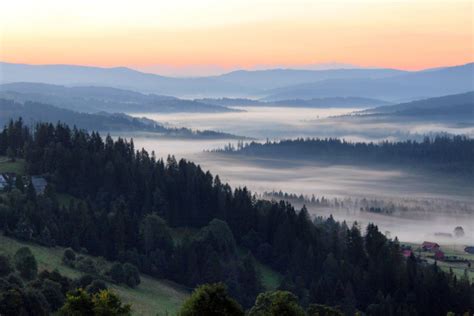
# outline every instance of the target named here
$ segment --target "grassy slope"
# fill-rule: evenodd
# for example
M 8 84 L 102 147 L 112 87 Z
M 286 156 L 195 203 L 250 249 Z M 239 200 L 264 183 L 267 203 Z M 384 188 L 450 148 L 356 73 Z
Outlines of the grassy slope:
M 255 261 L 255 266 L 261 276 L 261 281 L 265 291 L 273 291 L 277 289 L 280 285 L 283 277 L 280 273 L 276 271 L 256 260 Z M 239 256 L 243 257 L 248 253 L 247 249 L 239 247 L 237 251 Z
M 280 285 L 282 280 L 282 275 L 274 270 L 265 265 L 264 265 L 257 261 L 256 268 L 260 271 L 262 283 L 266 291 L 273 291 L 277 289 Z
M 126 303 L 132 304 L 132 310 L 135 315 L 144 315 L 169 314 L 174 315 L 183 302 L 189 295 L 185 289 L 171 282 L 162 280 L 158 280 L 142 274 L 141 277 L 141 284 L 136 288 L 131 288 L 112 284 L 108 284 L 122 299 Z M 58 269 L 61 274 L 73 278 L 77 278 L 84 273 L 64 265 L 61 260 L 64 248 L 59 247 L 49 248 L 30 243 L 23 242 L 0 235 L 0 253 L 5 253 L 12 256 L 19 247 L 28 246 L 34 254 L 38 262 L 40 270 L 51 270 Z
M 24 175 L 25 173 L 25 161 L 22 159 L 18 159 L 14 162 L 9 161 L 7 157 L 3 156 L 0 156 L 0 173 L 8 172 L 12 172 L 17 174 Z
M 445 254 L 445 256 L 456 256 L 470 261 L 471 265 L 471 269 L 467 267 L 467 264 L 463 263 L 455 263 L 451 262 L 439 261 L 437 263 L 438 266 L 447 272 L 451 269 L 456 276 L 461 277 L 464 275 L 466 268 L 468 273 L 468 276 L 471 282 L 474 282 L 474 254 L 471 254 L 464 252 L 464 246 L 456 245 L 452 245 L 440 244 L 441 249 Z M 435 261 L 432 257 L 434 253 L 430 252 L 419 251 L 421 244 L 409 243 L 405 243 L 403 244 L 411 245 L 414 251 L 415 255 L 427 260 L 430 263 L 434 263 Z

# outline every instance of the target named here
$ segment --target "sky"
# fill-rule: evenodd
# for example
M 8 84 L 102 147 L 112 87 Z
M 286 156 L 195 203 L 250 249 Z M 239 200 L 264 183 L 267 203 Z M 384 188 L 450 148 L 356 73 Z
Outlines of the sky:
M 124 66 L 146 71 L 171 75 L 202 75 L 219 73 L 236 69 L 293 68 L 328 68 L 340 66 L 385 67 L 413 70 L 466 63 L 474 60 L 474 9 L 472 0 L 401 0 L 395 1 L 373 0 L 190 0 L 136 0 L 132 1 L 112 0 L 83 0 L 79 1 L 49 0 L 1 0 L 0 5 L 0 60 L 6 62 L 36 64 L 73 64 L 109 67 Z

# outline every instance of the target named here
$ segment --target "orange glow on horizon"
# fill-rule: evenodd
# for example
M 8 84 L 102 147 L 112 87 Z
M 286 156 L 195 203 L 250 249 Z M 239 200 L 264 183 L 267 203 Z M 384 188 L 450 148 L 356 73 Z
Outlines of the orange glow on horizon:
M 358 5 L 351 2 L 354 9 L 328 16 L 322 15 L 312 18 L 311 14 L 307 15 L 257 19 L 212 25 L 201 24 L 179 27 L 163 23 L 149 24 L 136 21 L 122 24 L 112 19 L 102 25 L 95 20 L 91 22 L 83 17 L 75 17 L 69 24 L 67 20 L 42 24 L 34 26 L 26 23 L 0 25 L 0 60 L 5 62 L 39 64 L 74 64 L 109 67 L 119 66 L 144 67 L 157 64 L 181 67 L 188 65 L 215 65 L 224 68 L 252 68 L 258 65 L 285 65 L 295 67 L 319 63 L 340 62 L 370 67 L 382 67 L 415 70 L 438 66 L 468 63 L 474 61 L 473 8 L 471 1 L 451 1 L 430 3 L 423 0 L 399 3 Z

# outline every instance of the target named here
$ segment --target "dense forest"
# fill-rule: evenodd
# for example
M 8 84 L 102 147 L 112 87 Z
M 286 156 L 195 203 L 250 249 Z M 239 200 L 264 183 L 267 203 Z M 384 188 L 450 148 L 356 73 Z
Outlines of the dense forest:
M 301 138 L 292 140 L 270 141 L 263 143 L 253 142 L 247 143 L 239 142 L 237 147 L 230 144 L 217 152 L 254 156 L 314 160 L 319 160 L 334 163 L 387 164 L 407 165 L 435 169 L 441 171 L 453 171 L 470 175 L 474 174 L 474 139 L 463 136 L 440 135 L 433 137 L 425 137 L 423 141 L 385 141 L 377 143 L 371 142 L 351 142 L 334 138 L 321 139 L 317 138 Z
M 245 187 L 233 189 L 194 163 L 169 157 L 166 161 L 155 158 L 155 154 L 136 149 L 132 141 L 102 137 L 97 132 L 89 133 L 60 124 L 38 124 L 33 131 L 18 120 L 8 124 L 0 134 L 0 154 L 26 161 L 28 175 L 42 175 L 48 183 L 44 194 L 36 194 L 31 181 L 17 177 L 0 199 L 0 226 L 7 235 L 51 246 L 60 245 L 137 267 L 142 272 L 157 277 L 170 279 L 190 287 L 206 283 L 223 282 L 232 296 L 247 310 L 254 305 L 257 295 L 263 291 L 261 278 L 255 266 L 256 259 L 285 275 L 279 289 L 292 292 L 303 307 L 318 304 L 337 307 L 349 316 L 361 311 L 369 315 L 445 315 L 450 311 L 458 314 L 474 310 L 474 287 L 466 277 L 458 279 L 453 273 L 445 273 L 436 265 L 426 265 L 413 256 L 404 259 L 398 240 L 387 239 L 372 223 L 363 231 L 330 218 L 312 220 L 304 207 L 299 211 L 286 201 L 275 202 L 255 199 Z M 343 150 L 356 150 L 376 154 L 382 147 L 397 157 L 408 150 L 411 156 L 445 162 L 467 163 L 466 159 L 472 156 L 472 141 L 464 138 L 440 138 L 422 143 L 372 144 L 364 146 L 332 140 L 312 140 L 315 144 Z M 272 148 L 278 144 L 250 145 L 246 148 Z M 59 196 L 70 196 L 69 203 L 61 203 Z M 181 228 L 186 228 L 182 234 L 175 234 Z M 302 139 L 294 144 L 306 143 Z

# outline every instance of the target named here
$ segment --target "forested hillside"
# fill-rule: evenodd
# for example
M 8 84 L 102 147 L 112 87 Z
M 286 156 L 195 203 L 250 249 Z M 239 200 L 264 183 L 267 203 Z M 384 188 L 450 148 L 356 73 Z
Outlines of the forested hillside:
M 27 101 L 23 104 L 7 99 L 0 99 L 0 125 L 3 126 L 13 119 L 14 120 L 21 118 L 26 125 L 33 126 L 40 122 L 45 122 L 56 123 L 61 121 L 71 126 L 91 131 L 112 132 L 148 132 L 160 136 L 190 138 L 224 138 L 228 139 L 237 138 L 237 136 L 225 133 L 207 130 L 201 131 L 196 131 L 186 128 L 176 128 L 166 127 L 159 123 L 150 119 L 133 117 L 122 113 L 108 113 L 104 112 L 94 113 L 84 113 L 56 107 L 48 104 Z
M 78 250 L 82 248 L 92 255 L 135 265 L 144 273 L 167 278 L 191 287 L 201 284 L 221 281 L 226 284 L 230 294 L 247 309 L 253 305 L 258 294 L 263 291 L 261 278 L 256 268 L 255 258 L 285 275 L 279 288 L 293 292 L 302 306 L 307 307 L 312 303 L 337 306 L 349 316 L 360 310 L 370 315 L 446 315 L 450 310 L 458 314 L 474 310 L 474 289 L 467 278 L 459 278 L 443 272 L 435 265 L 424 264 L 413 257 L 403 258 L 398 240 L 387 239 L 374 224 L 362 229 L 337 222 L 333 218 L 312 220 L 305 208 L 298 210 L 288 203 L 258 200 L 245 188 L 232 188 L 191 162 L 170 157 L 165 161 L 156 159 L 154 154 L 135 148 L 133 142 L 103 138 L 98 134 L 72 129 L 65 125 L 39 124 L 31 131 L 19 121 L 10 123 L 0 134 L 0 155 L 8 155 L 11 159 L 25 158 L 28 178 L 17 177 L 0 199 L 0 225 L 6 234 L 19 238 L 49 245 L 56 244 Z M 48 183 L 44 194 L 36 194 L 30 179 L 30 175 L 42 175 Z M 177 228 L 189 228 L 177 240 L 171 233 Z M 60 203 L 58 193 L 72 197 L 68 203 Z M 238 256 L 239 249 L 244 249 L 247 255 Z
M 335 163 L 392 164 L 403 166 L 414 166 L 452 172 L 460 172 L 470 174 L 474 174 L 474 163 L 472 159 L 474 155 L 474 140 L 465 136 L 446 136 L 427 137 L 421 142 L 408 140 L 395 142 L 385 141 L 377 143 L 350 142 L 334 138 L 323 139 L 313 138 L 288 140 L 260 143 L 255 142 L 238 144 L 237 148 L 231 145 L 217 151 L 225 153 L 277 158 L 305 159 Z
M 0 85 L 0 97 L 14 100 L 20 102 L 33 101 L 40 102 L 75 111 L 92 113 L 101 111 L 112 112 L 141 112 L 168 113 L 185 112 L 206 113 L 233 112 L 234 110 L 224 107 L 195 101 L 176 98 L 176 97 L 152 94 L 143 94 L 138 92 L 110 87 L 96 86 L 67 87 L 60 85 L 53 85 L 41 83 L 27 82 L 18 82 Z

